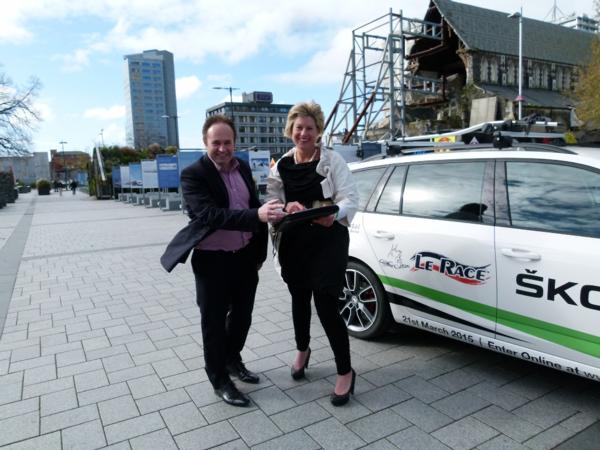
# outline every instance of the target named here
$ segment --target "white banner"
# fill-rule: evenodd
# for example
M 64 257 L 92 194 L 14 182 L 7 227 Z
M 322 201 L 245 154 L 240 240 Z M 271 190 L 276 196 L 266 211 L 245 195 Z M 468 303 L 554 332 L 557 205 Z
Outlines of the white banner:
M 153 189 L 158 188 L 158 178 L 157 165 L 156 160 L 142 160 L 141 163 L 143 189 Z
M 122 188 L 130 188 L 130 177 L 129 166 L 120 166 L 121 176 L 121 184 Z

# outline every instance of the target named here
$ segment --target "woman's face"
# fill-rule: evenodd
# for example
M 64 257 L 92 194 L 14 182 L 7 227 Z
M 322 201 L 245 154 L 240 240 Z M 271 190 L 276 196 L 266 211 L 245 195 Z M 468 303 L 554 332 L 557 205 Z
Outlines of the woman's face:
M 292 140 L 297 148 L 303 151 L 312 152 L 314 149 L 319 135 L 314 118 L 307 116 L 299 116 L 294 121 L 292 132 Z

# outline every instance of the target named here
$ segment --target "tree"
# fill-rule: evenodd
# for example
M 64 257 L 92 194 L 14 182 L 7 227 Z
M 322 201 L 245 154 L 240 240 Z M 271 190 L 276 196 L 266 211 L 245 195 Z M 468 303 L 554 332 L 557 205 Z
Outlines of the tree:
M 3 150 L 10 155 L 16 155 L 27 154 L 31 145 L 31 133 L 41 119 L 40 114 L 34 107 L 34 101 L 38 94 L 41 84 L 37 78 L 32 78 L 26 87 L 22 88 L 15 86 L 10 78 L 7 77 L 4 73 L 0 72 L 0 150 Z
M 591 51 L 591 56 L 588 64 L 580 69 L 580 74 L 579 81 L 575 89 L 575 96 L 578 100 L 577 107 L 577 114 L 580 119 L 593 126 L 598 126 L 600 123 L 600 38 L 596 38 L 592 40 Z

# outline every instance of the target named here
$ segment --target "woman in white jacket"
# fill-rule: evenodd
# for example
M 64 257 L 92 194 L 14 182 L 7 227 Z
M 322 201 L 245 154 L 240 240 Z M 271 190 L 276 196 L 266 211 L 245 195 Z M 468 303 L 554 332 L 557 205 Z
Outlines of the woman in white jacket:
M 282 277 L 288 286 L 292 299 L 292 312 L 296 344 L 298 352 L 291 368 L 291 374 L 294 379 L 302 379 L 309 361 L 311 351 L 310 345 L 311 296 L 314 300 L 316 309 L 333 351 L 338 375 L 331 401 L 333 405 L 339 406 L 348 402 L 350 394 L 354 392 L 355 373 L 351 366 L 348 333 L 344 322 L 337 309 L 344 282 L 344 277 L 348 256 L 349 235 L 347 228 L 357 208 L 358 194 L 346 162 L 339 154 L 321 147 L 319 143 L 324 124 L 323 112 L 317 103 L 298 103 L 289 112 L 284 134 L 294 142 L 295 147 L 285 154 L 272 168 L 268 179 L 267 194 L 268 199 L 277 199 L 285 204 L 285 212 L 289 214 L 315 207 L 335 204 L 340 208 L 336 214 L 299 223 L 282 233 L 279 242 L 278 255 Z

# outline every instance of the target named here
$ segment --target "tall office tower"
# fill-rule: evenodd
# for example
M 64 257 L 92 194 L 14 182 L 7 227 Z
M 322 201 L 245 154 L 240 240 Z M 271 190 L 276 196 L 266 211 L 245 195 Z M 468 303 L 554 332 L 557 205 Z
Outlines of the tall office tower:
M 167 51 L 147 50 L 139 54 L 125 55 L 125 100 L 127 116 L 126 121 L 126 135 L 127 145 L 136 149 L 147 148 L 150 144 L 157 143 L 163 148 L 170 146 L 179 147 L 177 111 L 173 54 Z

